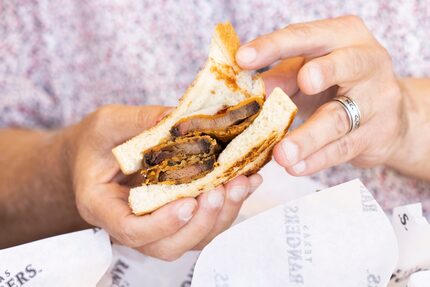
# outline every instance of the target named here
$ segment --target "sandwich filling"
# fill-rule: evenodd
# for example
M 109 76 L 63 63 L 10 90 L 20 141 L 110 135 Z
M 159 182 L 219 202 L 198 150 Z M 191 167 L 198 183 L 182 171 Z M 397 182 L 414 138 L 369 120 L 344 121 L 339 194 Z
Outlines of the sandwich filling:
M 170 138 L 164 142 L 143 152 L 142 168 L 141 173 L 144 179 L 144 184 L 155 184 L 159 183 L 168 184 L 173 184 L 188 183 L 204 176 L 214 169 L 217 163 L 218 156 L 229 142 L 246 129 L 257 116 L 262 107 L 263 99 L 256 97 L 251 97 L 236 105 L 226 108 L 213 115 L 193 115 L 180 120 L 170 129 Z

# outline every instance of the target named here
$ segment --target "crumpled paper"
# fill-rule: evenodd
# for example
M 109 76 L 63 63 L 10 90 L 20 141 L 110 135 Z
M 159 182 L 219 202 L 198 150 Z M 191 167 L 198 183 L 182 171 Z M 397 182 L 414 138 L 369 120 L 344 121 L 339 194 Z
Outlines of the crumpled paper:
M 196 264 L 192 287 L 204 286 L 323 286 L 338 287 L 386 286 L 397 262 L 398 250 L 396 238 L 391 224 L 378 204 L 360 181 L 354 180 L 290 202 L 267 211 L 237 225 L 213 240 L 202 252 Z
M 151 286 L 164 287 L 177 286 L 184 287 L 191 286 L 191 282 L 193 273 L 193 268 L 199 254 L 197 251 L 190 251 L 176 261 L 171 262 L 167 262 L 146 256 L 132 249 L 119 245 L 115 244 L 112 246 L 113 254 L 113 259 L 109 268 L 101 280 L 98 282 L 97 287 L 105 287 L 109 286 L 122 287 L 145 286 Z
M 220 235 L 204 249 L 195 267 L 199 252 L 190 252 L 174 262 L 165 262 L 143 255 L 132 249 L 110 243 L 109 236 L 101 229 L 92 229 L 58 236 L 6 249 L 0 251 L 0 287 L 43 286 L 93 286 L 102 287 L 167 286 L 298 286 L 360 286 L 429 287 L 430 271 L 425 271 L 430 265 L 430 226 L 422 214 L 420 203 L 394 209 L 391 224 L 371 195 L 358 180 L 350 182 L 315 193 L 315 189 L 321 189 L 313 183 L 298 182 L 299 189 L 313 189 L 305 192 L 310 194 L 263 212 L 261 205 L 268 207 L 276 205 L 274 201 L 262 202 L 256 195 L 254 204 L 259 214 L 240 223 Z M 253 215 L 252 210 L 245 208 L 242 219 Z M 282 195 L 277 196 L 278 203 L 286 202 Z
M 422 207 L 420 203 L 403 206 L 393 209 L 392 224 L 395 231 L 399 246 L 399 259 L 390 282 L 390 287 L 401 287 L 406 286 L 425 287 L 430 287 L 430 272 L 419 272 L 425 270 L 430 269 L 430 226 L 427 220 L 422 213 Z M 426 283 L 423 278 L 427 279 Z
M 72 287 L 91 287 L 95 286 L 111 263 L 112 256 L 111 245 L 108 234 L 104 231 L 99 229 L 91 229 L 48 238 L 11 248 L 0 250 L 0 287 L 42 286 L 45 287 L 51 286 Z

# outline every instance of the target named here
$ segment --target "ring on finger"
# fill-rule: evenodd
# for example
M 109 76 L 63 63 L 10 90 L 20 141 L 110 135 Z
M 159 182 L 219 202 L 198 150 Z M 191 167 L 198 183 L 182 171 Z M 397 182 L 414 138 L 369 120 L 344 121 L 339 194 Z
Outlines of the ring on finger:
M 331 100 L 340 103 L 342 107 L 345 111 L 347 114 L 349 121 L 349 129 L 347 133 L 347 134 L 351 132 L 353 130 L 359 128 L 361 119 L 361 113 L 359 108 L 357 104 L 350 98 L 346 96 L 339 96 L 334 98 Z

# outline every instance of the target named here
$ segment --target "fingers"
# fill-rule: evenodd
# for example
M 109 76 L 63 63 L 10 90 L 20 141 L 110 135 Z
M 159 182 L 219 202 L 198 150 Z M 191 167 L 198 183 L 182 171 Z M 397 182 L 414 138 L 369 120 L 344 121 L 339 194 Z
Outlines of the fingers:
M 316 58 L 306 63 L 300 71 L 297 79 L 300 89 L 304 94 L 313 95 L 321 92 L 335 85 L 342 87 L 347 87 L 356 82 L 364 79 L 373 73 L 370 72 L 376 69 L 381 61 L 381 53 L 377 53 L 378 49 L 372 49 L 360 47 L 350 47 L 342 49 L 336 50 L 325 56 Z
M 130 138 L 155 125 L 160 119 L 162 117 L 171 110 L 170 108 L 161 106 L 132 106 L 110 105 L 99 109 L 91 115 L 88 119 L 94 131 L 92 136 L 99 135 L 104 143 L 112 147 L 122 143 Z
M 258 174 L 254 174 L 248 177 L 249 181 L 249 183 L 250 189 L 249 194 L 252 194 L 263 182 L 263 178 L 260 174 L 256 173 Z
M 294 57 L 296 58 L 287 59 L 282 61 L 278 64 L 266 72 L 262 73 L 262 77 L 264 81 L 266 90 L 266 94 L 269 95 L 275 87 L 279 87 L 289 95 L 293 95 L 298 91 L 297 80 L 297 75 L 304 62 L 304 58 L 300 57 Z
M 300 176 L 309 175 L 329 167 L 334 166 L 349 161 L 357 156 L 361 151 L 365 145 L 366 138 L 358 131 L 354 132 L 331 143 L 316 152 L 293 166 L 286 167 L 287 172 L 293 175 Z
M 128 246 L 133 247 L 141 246 L 161 239 L 169 236 L 173 234 L 191 220 L 197 207 L 197 203 L 195 199 L 189 198 L 180 199 L 164 206 L 150 214 L 142 216 L 137 216 L 132 214 L 127 202 L 128 189 L 114 183 L 105 186 L 102 192 L 86 192 L 90 194 L 84 200 L 80 200 L 80 206 L 84 205 L 91 218 L 92 223 L 105 229 L 114 237 L 122 243 Z
M 350 127 L 349 119 L 345 111 L 339 103 L 334 101 L 330 101 L 318 109 L 305 123 L 288 134 L 285 139 L 275 146 L 273 153 L 275 159 L 280 165 L 285 167 L 295 174 L 300 174 L 303 169 L 303 160 L 315 153 L 329 144 L 338 140 L 343 139 L 348 132 Z M 363 124 L 368 120 L 369 116 L 366 110 L 362 110 L 362 116 L 361 123 Z M 361 101 L 357 98 L 356 102 L 360 106 Z
M 183 253 L 191 249 L 206 237 L 213 228 L 216 222 L 219 213 L 223 205 L 225 192 L 224 187 L 221 186 L 216 189 L 209 192 L 205 193 L 198 197 L 198 204 L 199 206 L 192 219 L 182 228 L 172 235 L 156 242 L 151 243 L 137 249 L 145 254 L 169 261 L 179 258 Z
M 372 37 L 361 20 L 357 17 L 353 16 L 346 16 L 337 18 L 322 20 L 301 24 L 293 24 L 283 29 L 258 38 L 243 46 L 239 49 L 236 55 L 236 59 L 239 65 L 245 69 L 258 69 L 269 65 L 280 59 L 284 59 L 297 56 L 314 57 L 324 55 L 334 50 L 348 46 L 362 39 Z M 343 37 L 338 37 L 340 33 Z
M 273 152 L 275 160 L 282 166 L 286 167 L 293 166 L 308 156 L 329 143 L 345 135 L 349 129 L 349 120 L 346 113 L 338 103 L 334 102 L 329 102 L 318 109 L 306 122 L 296 129 L 287 134 L 286 138 L 276 145 Z
M 255 174 L 248 177 L 242 175 L 237 177 L 226 184 L 225 183 L 226 197 L 223 207 L 219 214 L 214 226 L 208 235 L 201 241 L 197 245 L 193 247 L 193 249 L 200 250 L 205 246 L 216 236 L 231 226 L 237 217 L 241 207 L 246 198 L 260 186 L 263 180 L 260 174 Z

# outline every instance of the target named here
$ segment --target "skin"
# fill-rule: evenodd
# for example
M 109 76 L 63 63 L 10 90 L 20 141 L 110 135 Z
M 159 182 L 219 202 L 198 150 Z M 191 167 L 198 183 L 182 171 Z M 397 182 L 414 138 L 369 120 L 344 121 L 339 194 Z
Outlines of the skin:
M 2 184 L 0 192 L 0 225 L 2 230 L 0 238 L 0 249 L 26 242 L 94 226 L 103 227 L 115 241 L 137 249 L 145 254 L 169 261 L 176 259 L 189 250 L 202 248 L 215 236 L 229 227 L 235 219 L 243 202 L 262 182 L 261 176 L 257 174 L 248 177 L 240 176 L 212 191 L 203 194 L 196 198 L 186 198 L 175 201 L 145 216 L 134 216 L 127 203 L 129 189 L 128 182 L 132 182 L 133 178 L 123 176 L 111 152 L 112 148 L 152 126 L 169 112 L 169 108 L 157 106 L 134 107 L 126 106 L 106 106 L 97 110 L 75 125 L 56 131 L 40 131 L 17 129 L 0 129 L 0 180 Z
M 326 168 L 347 162 L 359 167 L 370 167 L 378 165 L 390 166 L 408 175 L 430 181 L 430 96 L 430 79 L 399 78 L 393 71 L 392 62 L 388 53 L 374 38 L 360 18 L 353 16 L 346 16 L 337 18 L 290 25 L 283 29 L 257 38 L 241 47 L 236 55 L 237 62 L 244 69 L 258 69 L 279 62 L 263 75 L 268 93 L 278 85 L 287 92 L 298 106 L 302 115 L 306 120 L 302 125 L 288 134 L 274 149 L 274 158 L 289 173 L 296 176 L 309 175 Z M 338 102 L 329 101 L 336 95 L 346 95 L 356 102 L 361 112 L 361 126 L 349 133 L 349 121 L 346 113 Z

